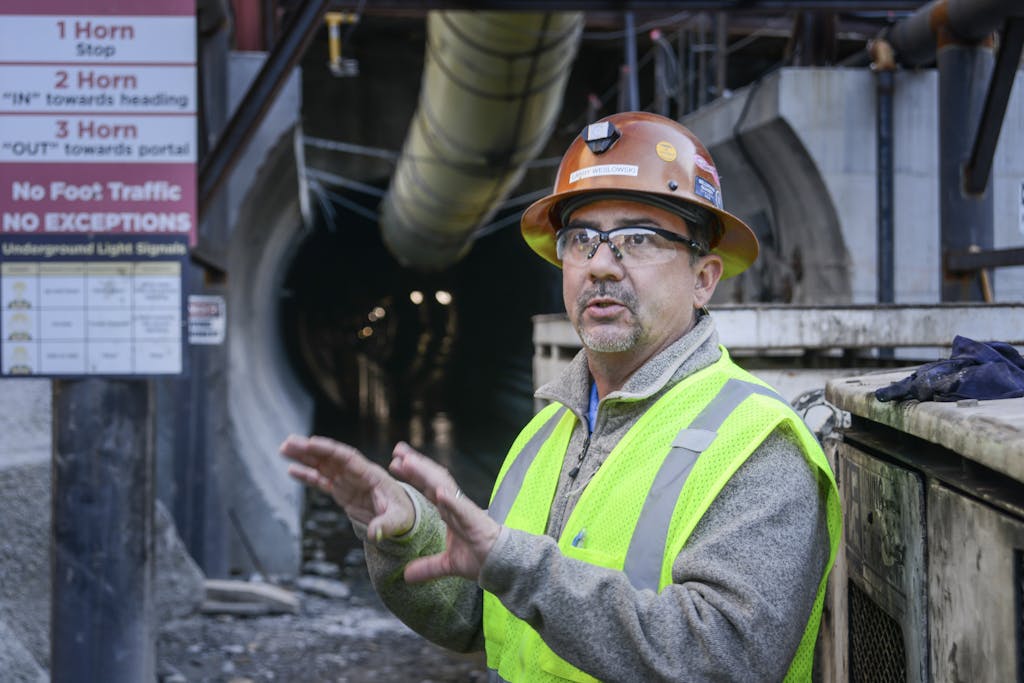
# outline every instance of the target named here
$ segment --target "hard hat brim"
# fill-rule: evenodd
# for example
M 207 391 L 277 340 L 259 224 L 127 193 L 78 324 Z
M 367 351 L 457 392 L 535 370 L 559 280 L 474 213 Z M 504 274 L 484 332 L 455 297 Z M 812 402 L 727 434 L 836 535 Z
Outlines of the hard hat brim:
M 592 189 L 582 189 L 549 195 L 531 204 L 524 212 L 521 219 L 521 232 L 529 247 L 547 261 L 560 268 L 561 264 L 557 257 L 555 233 L 562 227 L 559 205 L 568 199 L 578 195 L 598 192 Z M 697 205 L 718 217 L 722 225 L 722 235 L 711 251 L 723 260 L 723 279 L 735 276 L 746 270 L 756 259 L 759 253 L 759 244 L 752 230 L 740 219 L 728 212 L 705 204 Z M 644 194 L 627 190 L 626 194 Z

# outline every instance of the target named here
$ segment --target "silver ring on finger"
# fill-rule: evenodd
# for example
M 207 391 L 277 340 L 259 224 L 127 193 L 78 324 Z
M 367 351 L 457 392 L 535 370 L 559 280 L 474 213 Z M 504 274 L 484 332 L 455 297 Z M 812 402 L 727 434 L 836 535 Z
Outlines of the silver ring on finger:
M 457 489 L 454 495 L 454 499 L 457 500 L 461 498 L 464 494 L 464 493 L 461 488 L 457 488 Z

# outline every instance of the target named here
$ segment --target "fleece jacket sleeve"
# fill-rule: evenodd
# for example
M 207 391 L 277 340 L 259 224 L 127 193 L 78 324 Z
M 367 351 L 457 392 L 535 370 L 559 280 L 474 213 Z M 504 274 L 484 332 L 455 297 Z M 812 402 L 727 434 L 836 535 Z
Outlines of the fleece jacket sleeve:
M 783 679 L 804 631 L 829 552 L 826 509 L 817 478 L 790 436 L 777 431 L 767 439 L 735 474 L 706 513 L 673 565 L 673 584 L 658 592 L 634 589 L 624 573 L 591 565 L 563 555 L 552 538 L 505 529 L 484 565 L 480 580 L 483 588 L 495 594 L 512 613 L 529 623 L 558 656 L 603 681 L 775 681 Z
M 364 540 L 364 550 L 371 581 L 385 605 L 406 624 L 429 640 L 449 649 L 462 652 L 483 650 L 482 613 L 482 592 L 477 584 L 458 577 L 450 577 L 419 584 L 407 584 L 403 577 L 404 566 L 412 559 L 441 552 L 445 545 L 446 528 L 433 505 L 411 486 L 403 484 L 416 508 L 416 520 L 412 529 L 402 536 L 375 543 L 367 539 L 364 526 L 353 524 L 357 536 Z

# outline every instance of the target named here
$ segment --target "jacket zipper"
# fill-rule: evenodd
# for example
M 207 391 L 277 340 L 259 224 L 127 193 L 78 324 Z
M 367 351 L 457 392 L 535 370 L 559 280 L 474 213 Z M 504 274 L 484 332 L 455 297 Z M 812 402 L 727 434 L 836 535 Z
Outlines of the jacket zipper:
M 588 433 L 578 459 L 578 463 L 569 471 L 568 476 L 574 480 L 578 476 L 582 463 L 587 455 L 592 435 Z
M 587 454 L 591 439 L 591 434 L 588 433 L 576 465 L 569 471 L 568 475 L 574 482 L 579 473 L 581 465 Z M 567 520 L 566 515 L 570 496 L 568 494 L 563 496 L 561 503 L 560 518 L 559 516 L 560 526 L 558 533 L 560 535 L 564 529 L 564 525 Z M 556 541 L 559 536 L 555 535 Z

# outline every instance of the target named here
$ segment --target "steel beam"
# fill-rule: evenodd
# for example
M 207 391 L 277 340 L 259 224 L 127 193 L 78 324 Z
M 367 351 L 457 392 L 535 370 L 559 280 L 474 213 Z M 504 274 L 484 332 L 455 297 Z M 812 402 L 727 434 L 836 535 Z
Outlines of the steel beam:
M 558 0 L 444 0 L 372 0 L 363 10 L 363 14 L 376 14 L 397 11 L 464 10 L 483 11 L 507 10 L 536 11 L 594 11 L 658 11 L 677 12 L 682 10 L 739 12 L 768 10 L 784 12 L 795 10 L 831 10 L 840 12 L 893 11 L 911 11 L 920 8 L 922 0 Z M 332 0 L 332 8 L 351 10 L 353 3 L 349 0 Z
M 946 255 L 946 269 L 952 272 L 972 272 L 986 268 L 1024 266 L 1024 248 L 1008 248 L 1010 249 L 962 251 L 951 252 Z
M 1024 44 L 1024 17 L 1006 20 L 1002 39 L 971 154 L 964 171 L 965 190 L 967 194 L 982 194 L 987 186 L 994 155 L 1010 95 L 1018 69 Z

